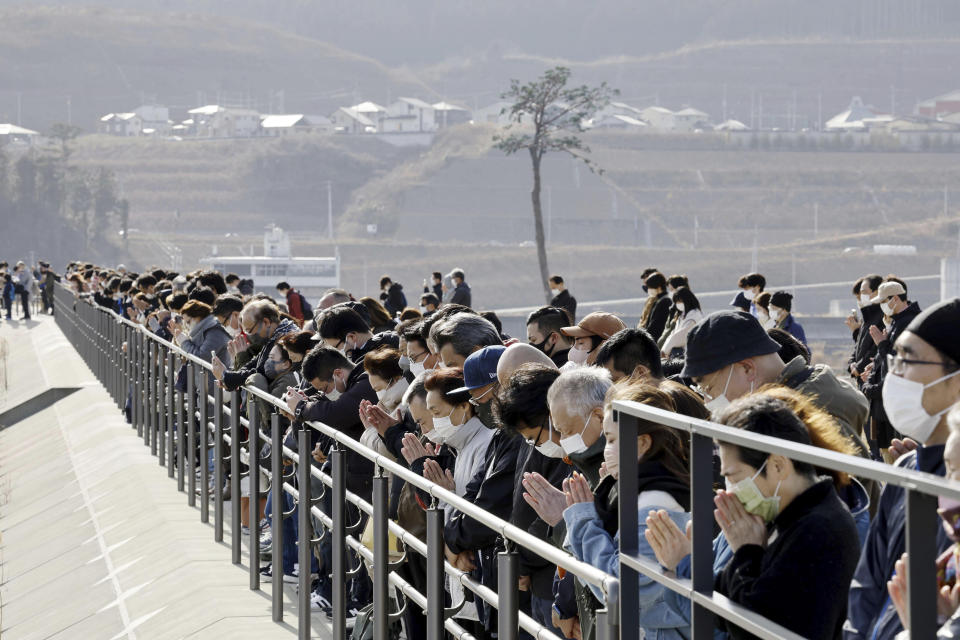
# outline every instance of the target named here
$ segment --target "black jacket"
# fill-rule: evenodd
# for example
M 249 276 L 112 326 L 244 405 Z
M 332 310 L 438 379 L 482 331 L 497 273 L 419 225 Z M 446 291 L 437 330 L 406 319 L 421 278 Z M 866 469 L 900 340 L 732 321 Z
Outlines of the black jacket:
M 550 306 L 565 310 L 568 316 L 570 324 L 572 325 L 576 323 L 575 319 L 576 315 L 577 300 L 565 289 L 552 298 L 550 302 Z
M 549 458 L 524 442 L 520 446 L 514 479 L 515 488 L 510 522 L 537 538 L 547 540 L 549 533 L 549 527 L 536 513 L 523 497 L 522 477 L 526 473 L 538 473 L 549 481 L 555 488 L 560 489 L 563 481 L 569 476 L 570 467 L 562 459 Z M 551 599 L 553 595 L 552 589 L 555 566 L 523 547 L 518 547 L 520 555 L 519 575 L 531 576 L 531 594 L 544 599 Z
M 283 318 L 271 336 L 264 344 L 257 357 L 251 360 L 238 370 L 225 372 L 222 381 L 223 386 L 230 391 L 236 390 L 243 385 L 248 377 L 255 373 L 262 373 L 265 377 L 264 364 L 269 358 L 269 354 L 277 340 L 288 333 L 299 331 L 299 327 L 293 322 Z
M 436 296 L 438 300 L 442 301 L 443 297 L 442 284 L 434 284 L 431 288 L 430 284 L 423 287 L 423 294 L 432 293 Z
M 359 441 L 364 429 L 359 417 L 359 408 L 361 401 L 365 399 L 375 404 L 379 401 L 362 367 L 356 366 L 349 375 L 346 381 L 345 389 L 336 400 L 330 400 L 324 396 L 315 400 L 301 401 L 296 408 L 295 416 L 298 421 L 317 421 L 334 428 Z M 373 468 L 372 462 L 350 449 L 346 449 L 345 454 L 347 489 L 369 501 L 371 495 Z M 319 431 L 311 430 L 311 447 L 321 438 Z
M 846 598 L 859 556 L 859 541 L 855 524 L 849 511 L 837 495 L 831 479 L 821 479 L 794 499 L 774 520 L 767 546 L 748 544 L 739 548 L 715 581 L 715 589 L 750 610 L 784 626 L 806 638 L 817 639 L 830 639 L 839 637 L 846 614 Z M 728 630 L 733 638 L 754 637 L 731 624 Z
M 861 314 L 864 320 L 861 326 L 855 333 L 855 346 L 849 363 L 855 365 L 858 372 L 863 372 L 869 363 L 873 361 L 877 351 L 877 347 L 870 335 L 869 326 L 875 326 L 883 330 L 883 313 L 878 304 L 870 304 L 861 308 Z M 858 384 L 862 385 L 862 381 L 858 380 Z
M 399 283 L 392 283 L 386 292 L 381 292 L 380 297 L 380 301 L 391 315 L 394 316 L 403 311 L 407 305 L 407 301 L 403 291 L 403 286 Z
M 568 358 L 570 350 L 570 348 L 562 350 L 555 350 L 549 357 L 558 368 L 561 367 L 568 362 Z
M 472 308 L 472 296 L 470 286 L 465 282 L 461 282 L 455 289 L 450 302 L 454 304 L 460 304 Z
M 906 522 L 905 493 L 901 487 L 887 485 L 881 495 L 879 506 L 866 538 L 849 591 L 849 610 L 843 632 L 844 640 L 893 640 L 902 629 L 897 612 L 889 597 L 887 582 L 893 574 L 895 563 L 905 551 L 906 535 Z M 945 476 L 945 469 L 943 459 L 944 445 L 920 448 L 900 458 L 896 466 Z M 942 527 L 937 527 L 937 538 L 929 542 L 936 545 L 938 556 L 952 544 Z
M 669 296 L 664 293 L 658 297 L 645 324 L 641 327 L 647 331 L 655 341 L 659 339 L 663 332 L 670 314 L 672 306 L 672 302 Z
M 870 402 L 870 438 L 877 441 L 877 445 L 881 448 L 888 448 L 891 439 L 899 436 L 890 422 L 883 407 L 882 388 L 884 380 L 888 372 L 887 367 L 886 357 L 893 352 L 893 346 L 900 335 L 910 323 L 921 311 L 919 305 L 915 302 L 911 302 L 904 310 L 892 317 L 887 337 L 877 347 L 874 363 L 874 369 L 867 381 L 861 389 Z

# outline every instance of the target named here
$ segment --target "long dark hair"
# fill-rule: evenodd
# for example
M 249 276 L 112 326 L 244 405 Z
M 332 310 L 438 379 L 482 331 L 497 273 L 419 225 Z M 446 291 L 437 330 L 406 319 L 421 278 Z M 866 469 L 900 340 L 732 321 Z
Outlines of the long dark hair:
M 685 306 L 684 313 L 694 310 L 702 310 L 698 299 L 688 287 L 681 287 L 674 292 L 672 299 L 675 304 L 679 302 Z
M 640 327 L 645 328 L 652 312 L 656 304 L 666 292 L 666 287 L 667 283 L 665 277 L 661 272 L 657 271 L 647 276 L 644 283 L 647 288 L 655 288 L 660 290 L 661 294 L 655 297 L 651 296 L 648 298 L 642 311 L 640 322 Z

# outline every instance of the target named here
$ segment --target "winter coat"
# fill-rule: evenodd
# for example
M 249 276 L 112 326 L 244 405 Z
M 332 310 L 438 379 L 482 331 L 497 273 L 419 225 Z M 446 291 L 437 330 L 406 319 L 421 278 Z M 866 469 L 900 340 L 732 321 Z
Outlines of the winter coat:
M 861 312 L 863 323 L 855 333 L 855 347 L 849 363 L 856 366 L 857 371 L 862 373 L 869 363 L 873 361 L 877 351 L 877 347 L 870 335 L 869 327 L 874 326 L 883 331 L 883 313 L 878 304 L 870 304 L 862 307 Z M 858 385 L 862 383 L 858 378 Z
M 351 351 L 348 356 L 353 362 L 363 368 L 363 359 L 366 354 L 374 351 L 382 347 L 390 347 L 395 349 L 399 348 L 399 335 L 392 331 L 386 331 L 372 336 L 365 344 L 358 348 Z
M 656 342 L 662 335 L 672 308 L 673 304 L 669 296 L 665 293 L 658 296 L 650 313 L 645 322 L 641 328 L 647 331 Z
M 359 417 L 359 407 L 362 400 L 367 400 L 375 404 L 377 398 L 362 367 L 355 366 L 347 377 L 345 389 L 335 401 L 323 396 L 316 399 L 298 403 L 294 415 L 298 421 L 316 421 L 337 429 L 359 442 L 365 429 Z M 372 492 L 373 462 L 350 449 L 346 449 L 344 456 L 347 489 L 369 501 Z M 310 446 L 314 446 L 319 439 L 320 433 L 312 429 Z
M 846 615 L 846 597 L 857 563 L 859 548 L 856 527 L 848 509 L 837 496 L 831 479 L 821 479 L 793 500 L 774 518 L 766 546 L 747 544 L 736 550 L 722 572 L 715 580 L 715 589 L 735 602 L 807 638 L 816 639 L 830 639 L 838 637 Z M 752 637 L 737 626 L 727 625 L 732 638 Z
M 807 342 L 804 330 L 800 324 L 792 315 L 791 313 L 787 313 L 782 320 L 779 321 L 776 326 L 779 329 L 786 331 L 806 346 L 807 346 Z
M 905 551 L 906 535 L 906 515 L 905 494 L 903 488 L 888 484 L 882 492 L 878 508 L 872 523 L 849 589 L 849 609 L 842 633 L 845 640 L 893 640 L 902 629 L 898 615 L 888 593 L 887 582 L 894 573 L 894 566 Z M 943 459 L 944 445 L 922 447 L 901 457 L 895 463 L 897 467 L 917 470 L 944 476 L 945 470 Z M 937 527 L 936 548 L 938 556 L 952 544 L 942 527 Z
M 581 560 L 614 576 L 619 575 L 619 532 L 613 537 L 602 526 L 595 503 L 576 503 L 563 511 L 567 529 L 567 545 L 572 554 Z M 689 622 L 664 605 L 665 586 L 640 573 L 639 578 L 639 602 L 634 603 L 639 609 L 639 622 L 647 639 L 678 639 L 689 638 Z M 683 531 L 691 515 L 666 491 L 642 491 L 637 498 L 639 555 L 656 562 L 656 557 L 645 537 L 646 519 L 649 514 L 662 509 L 667 511 L 674 522 Z M 599 589 L 590 585 L 595 597 L 600 599 L 604 596 Z
M 887 337 L 877 345 L 873 371 L 867 381 L 862 387 L 863 392 L 870 401 L 870 439 L 877 441 L 878 448 L 889 448 L 890 440 L 899 436 L 887 417 L 883 404 L 882 395 L 882 388 L 884 380 L 888 372 L 887 367 L 886 357 L 893 352 L 893 347 L 897 339 L 912 321 L 921 311 L 919 305 L 915 302 L 911 302 L 905 309 L 891 318 L 891 324 L 887 332 Z
M 472 308 L 472 296 L 470 286 L 465 282 L 461 281 L 461 283 L 457 285 L 453 292 L 450 302 L 454 304 L 460 304 Z
M 549 304 L 550 306 L 562 309 L 566 312 L 569 319 L 570 325 L 576 324 L 576 316 L 577 300 L 565 289 L 552 298 Z
M 407 301 L 403 290 L 403 286 L 399 283 L 392 283 L 386 292 L 381 292 L 379 297 L 381 302 L 391 316 L 395 316 L 403 311 L 407 305 Z
M 286 298 L 286 304 L 290 315 L 298 320 L 302 323 L 305 319 L 303 309 L 301 302 L 301 294 L 296 290 L 291 288 L 287 291 Z
M 222 382 L 224 387 L 229 391 L 235 390 L 242 386 L 248 377 L 254 373 L 259 373 L 265 375 L 264 365 L 276 341 L 283 336 L 300 330 L 295 323 L 287 319 L 282 319 L 273 334 L 263 345 L 256 357 L 250 360 L 241 368 L 235 371 L 225 371 Z M 229 342 L 229 334 L 227 334 Z

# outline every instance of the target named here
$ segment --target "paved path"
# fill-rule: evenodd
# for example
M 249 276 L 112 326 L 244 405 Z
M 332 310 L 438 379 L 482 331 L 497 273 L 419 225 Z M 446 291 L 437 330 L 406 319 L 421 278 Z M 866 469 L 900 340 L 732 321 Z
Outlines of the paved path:
M 292 607 L 293 592 L 288 590 L 284 624 L 271 622 L 268 582 L 260 592 L 249 591 L 246 567 L 231 565 L 229 544 L 214 542 L 213 525 L 199 522 L 199 509 L 188 507 L 186 498 L 125 421 L 109 397 L 48 316 L 27 325 L 0 324 L 0 336 L 9 342 L 9 389 L 0 398 L 0 414 L 51 387 L 80 387 L 75 393 L 14 424 L 0 427 L 0 639 L 67 639 L 94 640 L 200 638 L 296 638 L 296 614 Z M 313 616 L 314 637 L 329 637 L 329 627 L 317 616 Z M 225 542 L 230 540 L 229 521 L 225 525 Z

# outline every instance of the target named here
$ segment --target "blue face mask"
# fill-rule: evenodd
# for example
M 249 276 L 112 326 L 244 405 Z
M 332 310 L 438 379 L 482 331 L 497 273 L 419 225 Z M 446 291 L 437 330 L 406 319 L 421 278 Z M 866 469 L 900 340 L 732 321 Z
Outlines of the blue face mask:
M 264 373 L 270 382 L 286 371 L 281 372 L 277 370 L 278 364 L 282 364 L 275 361 L 269 358 L 264 364 Z

